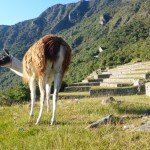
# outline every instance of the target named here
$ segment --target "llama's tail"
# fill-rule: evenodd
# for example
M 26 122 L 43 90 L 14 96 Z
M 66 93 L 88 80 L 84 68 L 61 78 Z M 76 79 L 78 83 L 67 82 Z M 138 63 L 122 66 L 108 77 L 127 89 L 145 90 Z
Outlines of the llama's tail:
M 66 40 L 62 40 L 64 39 L 55 35 L 46 35 L 48 36 L 44 36 L 42 39 L 45 46 L 44 49 L 46 50 L 45 52 L 46 56 L 51 62 L 55 62 L 56 61 L 58 57 L 58 53 L 60 49 L 61 44 L 62 45 L 65 51 L 65 55 L 63 56 L 65 56 L 63 64 L 63 67 L 62 65 L 64 73 L 68 70 L 71 59 L 71 49 L 69 45 L 64 41 Z
M 68 70 L 71 60 L 71 51 L 72 51 L 69 45 L 62 39 L 62 44 L 65 50 L 65 55 L 63 56 L 65 56 L 63 64 L 62 68 L 63 66 L 64 73 Z

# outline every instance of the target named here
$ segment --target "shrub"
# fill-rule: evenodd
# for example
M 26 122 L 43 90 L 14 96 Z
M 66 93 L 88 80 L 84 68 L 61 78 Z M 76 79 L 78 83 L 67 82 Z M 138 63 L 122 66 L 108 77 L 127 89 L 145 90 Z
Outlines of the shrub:
M 30 92 L 28 87 L 24 85 L 21 84 L 16 87 L 10 88 L 4 91 L 1 91 L 0 96 L 0 105 L 9 105 L 9 106 L 13 104 L 11 103 L 21 103 L 27 101 L 31 100 L 30 99 Z

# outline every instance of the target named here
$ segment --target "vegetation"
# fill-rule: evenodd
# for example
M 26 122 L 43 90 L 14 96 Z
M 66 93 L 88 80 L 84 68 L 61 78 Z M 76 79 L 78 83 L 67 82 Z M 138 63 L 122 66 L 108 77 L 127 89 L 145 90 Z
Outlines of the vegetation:
M 21 83 L 21 79 L 6 69 L 1 68 L 0 73 L 0 124 L 0 149 L 7 149 L 11 150 L 18 149 L 55 149 L 59 150 L 82 149 L 139 149 L 149 149 L 150 146 L 149 141 L 150 136 L 148 132 L 136 132 L 133 130 L 123 130 L 123 126 L 132 124 L 138 126 L 149 121 L 149 112 L 150 104 L 149 97 L 142 95 L 118 97 L 113 97 L 118 101 L 122 102 L 118 104 L 106 105 L 101 105 L 101 101 L 105 97 L 93 98 L 86 98 L 82 100 L 65 100 L 58 101 L 57 112 L 57 126 L 49 126 L 51 113 L 44 112 L 44 116 L 39 126 L 34 125 L 39 108 L 39 102 L 35 106 L 35 117 L 29 121 L 29 112 L 30 108 L 28 102 L 30 96 L 28 88 Z M 0 26 L 0 50 L 4 47 L 10 49 L 11 53 L 21 60 L 27 49 L 39 38 L 44 34 L 53 33 L 57 34 L 63 37 L 73 48 L 72 55 L 72 62 L 63 84 L 62 89 L 68 84 L 80 81 L 84 78 L 91 72 L 99 67 L 115 66 L 126 63 L 140 61 L 146 61 L 150 60 L 150 23 L 150 0 L 134 0 L 130 1 L 122 0 L 91 0 L 65 5 L 56 5 L 47 9 L 37 18 L 27 21 L 21 22 L 12 26 Z M 111 114 L 122 116 L 127 115 L 128 117 L 122 125 L 119 121 L 115 124 L 102 125 L 94 129 L 84 129 L 91 123 L 100 118 Z M 90 93 L 75 93 L 80 96 L 88 96 Z M 105 19 L 105 23 L 103 25 L 99 23 L 101 17 Z M 99 53 L 99 46 L 105 51 Z M 142 115 L 147 115 L 143 118 L 138 118 Z M 61 92 L 59 96 L 64 96 Z M 95 87 L 94 90 L 100 89 Z
M 53 149 L 62 150 L 79 149 L 83 150 L 87 149 L 134 149 L 132 150 L 141 149 L 149 149 L 149 139 L 150 135 L 149 132 L 137 132 L 132 129 L 124 130 L 122 126 L 133 124 L 137 126 L 147 122 L 149 120 L 149 116 L 145 116 L 144 118 L 137 117 L 145 114 L 149 114 L 150 102 L 149 97 L 143 95 L 137 96 L 114 97 L 117 101 L 121 101 L 120 105 L 113 104 L 109 105 L 101 105 L 101 101 L 104 97 L 99 98 L 85 99 L 77 101 L 69 101 L 65 100 L 58 101 L 57 114 L 57 126 L 50 126 L 50 117 L 51 113 L 44 112 L 44 116 L 40 125 L 36 126 L 34 125 L 35 121 L 39 108 L 39 104 L 36 104 L 35 109 L 35 117 L 29 121 L 29 108 L 28 104 L 24 105 L 14 105 L 11 107 L 0 107 L 0 149 L 7 149 L 11 150 L 18 149 L 37 149 L 35 150 L 46 149 L 48 150 Z M 97 128 L 89 129 L 84 129 L 92 122 L 111 114 L 118 116 L 123 116 L 125 115 L 129 117 L 122 123 L 110 124 L 102 125 Z
M 94 70 L 100 67 L 114 66 L 131 62 L 142 61 L 146 61 L 150 60 L 150 24 L 149 26 L 150 18 L 150 13 L 149 8 L 150 4 L 149 0 L 142 0 L 144 1 L 136 0 L 129 1 L 123 0 L 114 0 L 116 1 L 108 0 L 91 0 L 89 1 L 80 1 L 76 3 L 65 5 L 60 4 L 49 8 L 43 12 L 40 16 L 34 19 L 22 22 L 12 26 L 0 26 L 0 48 L 9 48 L 13 54 L 21 60 L 24 54 L 29 47 L 38 39 L 43 35 L 51 33 L 57 34 L 61 36 L 71 45 L 73 49 L 72 54 L 72 62 L 68 73 L 64 81 L 68 84 L 81 81 L 83 79 L 90 73 Z M 5 69 L 1 69 L 0 74 L 0 88 L 5 89 L 12 86 L 18 86 L 21 81 L 14 74 L 9 72 Z M 105 19 L 105 23 L 100 25 L 100 19 L 101 17 Z M 102 47 L 103 52 L 99 53 L 99 47 Z M 96 54 L 99 58 L 95 58 Z
M 82 42 L 75 46 L 73 50 L 73 57 L 72 64 L 70 70 L 69 76 L 67 77 L 67 81 L 71 82 L 75 82 L 80 81 L 86 76 L 93 70 L 99 67 L 114 66 L 127 63 L 134 61 L 146 61 L 150 60 L 149 53 L 150 49 L 149 28 L 150 30 L 149 22 L 149 18 L 148 7 L 149 1 L 142 2 L 136 1 L 131 1 L 127 3 L 120 3 L 120 0 L 113 3 L 108 3 L 106 7 L 100 11 L 96 12 L 88 18 L 84 18 L 83 22 L 77 24 L 72 28 L 67 31 L 62 32 L 62 35 L 68 38 L 66 39 L 72 43 L 81 37 L 83 38 Z M 100 16 L 104 15 L 110 16 L 109 20 L 106 24 L 102 25 L 98 24 Z M 100 45 L 104 51 L 99 54 L 98 49 Z M 98 59 L 93 57 L 98 54 L 99 55 Z
M 30 100 L 30 91 L 28 87 L 21 84 L 13 88 L 8 89 L 5 91 L 1 91 L 0 94 L 0 105 L 2 106 L 7 105 L 7 106 L 9 105 L 10 106 L 15 103 L 22 103 Z
M 69 92 L 71 93 L 65 92 L 61 92 L 60 91 L 59 96 L 90 96 L 90 93 L 88 92 Z
M 24 103 L 30 101 L 30 91 L 28 86 L 26 85 L 21 84 L 23 83 L 19 83 L 17 86 L 9 88 L 5 90 L 1 90 L 0 93 L 0 106 L 4 106 L 5 105 L 10 106 L 15 103 Z M 40 92 L 38 87 L 37 85 L 36 92 L 36 96 L 38 100 L 39 98 Z M 62 86 L 61 87 L 60 92 L 64 90 L 64 88 L 68 85 L 64 82 L 62 82 Z M 52 88 L 51 92 L 53 92 L 53 86 L 52 84 Z

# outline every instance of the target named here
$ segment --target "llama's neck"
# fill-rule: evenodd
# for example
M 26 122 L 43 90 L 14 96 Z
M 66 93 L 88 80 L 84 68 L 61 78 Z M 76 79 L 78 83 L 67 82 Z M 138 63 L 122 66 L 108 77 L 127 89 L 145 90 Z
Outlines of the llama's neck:
M 22 71 L 22 62 L 17 59 L 18 58 L 12 57 L 12 61 L 10 69 L 18 75 L 22 77 L 23 76 Z

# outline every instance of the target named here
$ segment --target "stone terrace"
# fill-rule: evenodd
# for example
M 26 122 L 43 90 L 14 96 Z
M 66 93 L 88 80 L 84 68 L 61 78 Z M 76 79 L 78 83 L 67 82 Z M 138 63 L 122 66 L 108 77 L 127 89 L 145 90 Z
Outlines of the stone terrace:
M 59 94 L 61 95 L 58 96 L 65 98 L 76 98 L 88 97 L 105 96 L 124 95 L 129 95 L 140 94 L 141 92 L 145 92 L 143 87 L 143 89 L 139 91 L 139 87 L 142 87 L 140 83 L 146 82 L 149 78 L 150 80 L 150 62 L 138 62 L 138 63 L 122 65 L 112 69 L 99 69 L 93 72 L 87 77 L 79 83 L 75 83 L 65 88 L 65 91 Z

